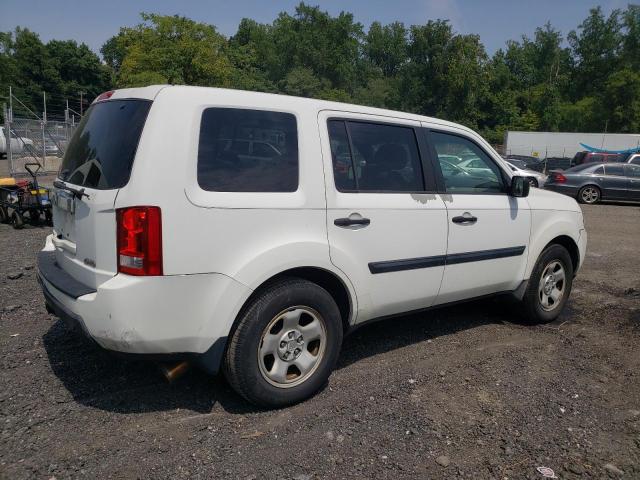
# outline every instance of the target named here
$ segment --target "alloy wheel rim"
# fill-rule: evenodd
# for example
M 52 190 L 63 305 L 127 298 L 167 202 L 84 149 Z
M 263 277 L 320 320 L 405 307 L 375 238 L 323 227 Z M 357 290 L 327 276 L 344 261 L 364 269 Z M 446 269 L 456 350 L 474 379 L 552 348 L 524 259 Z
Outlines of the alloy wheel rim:
M 565 293 L 566 275 L 564 267 L 560 261 L 554 260 L 545 267 L 539 282 L 538 296 L 542 309 L 546 311 L 552 311 L 560 305 Z
M 276 314 L 263 331 L 258 348 L 258 362 L 261 374 L 268 383 L 279 388 L 290 388 L 301 384 L 313 375 L 324 357 L 327 341 L 326 327 L 324 320 L 316 310 L 306 306 L 295 306 Z
M 599 195 L 596 189 L 591 187 L 588 187 L 583 190 L 582 195 L 582 199 L 587 203 L 593 203 L 598 200 Z

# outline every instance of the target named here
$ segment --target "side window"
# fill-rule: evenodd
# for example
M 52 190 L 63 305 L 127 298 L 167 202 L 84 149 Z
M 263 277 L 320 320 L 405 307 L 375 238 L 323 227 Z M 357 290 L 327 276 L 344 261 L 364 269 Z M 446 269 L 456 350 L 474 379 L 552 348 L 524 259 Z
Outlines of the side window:
M 640 165 L 628 164 L 624 166 L 625 174 L 629 177 L 640 178 Z
M 597 168 L 593 171 L 593 174 L 598 175 L 604 175 L 604 168 L 605 167 L 601 166 Z
M 504 184 L 500 169 L 486 153 L 472 141 L 456 135 L 439 132 L 431 132 L 430 137 L 438 159 L 444 179 L 446 191 L 450 193 L 497 193 L 505 191 Z
M 604 166 L 605 170 L 605 174 L 608 176 L 624 176 L 624 169 L 622 164 L 618 164 L 608 163 Z
M 199 186 L 204 190 L 224 192 L 292 192 L 298 189 L 298 151 L 297 128 L 295 116 L 289 113 L 227 108 L 208 108 L 203 111 L 200 129 L 197 172 Z
M 634 156 L 630 161 L 630 163 L 636 165 L 640 165 L 640 155 L 636 155 L 638 156 Z
M 413 128 L 400 126 L 353 121 L 329 120 L 328 126 L 336 188 L 341 191 L 378 192 L 412 192 L 425 191 L 421 164 L 416 137 Z

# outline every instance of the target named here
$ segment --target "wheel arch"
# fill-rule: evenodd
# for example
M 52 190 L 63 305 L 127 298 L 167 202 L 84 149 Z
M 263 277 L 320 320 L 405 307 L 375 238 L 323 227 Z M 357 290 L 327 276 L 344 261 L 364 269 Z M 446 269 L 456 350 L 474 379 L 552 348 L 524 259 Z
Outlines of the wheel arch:
M 334 272 L 318 266 L 300 266 L 286 269 L 270 276 L 262 281 L 254 290 L 244 303 L 238 315 L 239 318 L 247 305 L 261 292 L 275 282 L 288 277 L 292 277 L 304 279 L 316 284 L 327 290 L 334 299 L 340 311 L 343 328 L 346 333 L 356 312 L 356 304 L 355 295 L 351 292 L 344 279 Z
M 529 278 L 542 252 L 551 244 L 557 244 L 566 248 L 571 256 L 574 272 L 576 272 L 580 266 L 581 258 L 579 246 L 580 230 L 581 227 L 577 224 L 579 212 L 567 211 L 556 211 L 551 215 L 546 211 L 532 211 L 532 233 L 527 264 L 525 279 Z
M 572 262 L 573 271 L 576 272 L 580 265 L 580 257 L 579 248 L 577 244 L 570 236 L 566 235 L 560 235 L 548 242 L 542 250 L 542 251 L 546 250 L 549 246 L 554 245 L 559 245 L 564 247 L 568 251 L 571 258 Z

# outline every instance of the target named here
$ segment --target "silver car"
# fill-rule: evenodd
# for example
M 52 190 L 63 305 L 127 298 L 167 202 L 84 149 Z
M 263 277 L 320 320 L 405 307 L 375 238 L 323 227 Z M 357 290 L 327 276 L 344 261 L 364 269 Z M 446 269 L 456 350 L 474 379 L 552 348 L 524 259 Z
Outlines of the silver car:
M 524 169 L 518 167 L 509 161 L 507 160 L 509 167 L 516 175 L 521 176 L 526 178 L 532 187 L 539 187 L 545 184 L 547 177 L 544 173 L 538 172 L 534 170 Z

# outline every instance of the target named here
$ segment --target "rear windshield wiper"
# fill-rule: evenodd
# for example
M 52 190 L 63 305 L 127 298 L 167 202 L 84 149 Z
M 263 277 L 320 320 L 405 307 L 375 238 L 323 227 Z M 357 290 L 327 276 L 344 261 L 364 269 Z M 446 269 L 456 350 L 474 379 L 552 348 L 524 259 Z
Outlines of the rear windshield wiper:
M 84 188 L 78 189 L 71 187 L 67 185 L 63 182 L 59 180 L 55 180 L 53 183 L 54 187 L 60 189 L 65 190 L 73 194 L 75 198 L 77 198 L 81 200 L 83 196 L 89 197 Z

